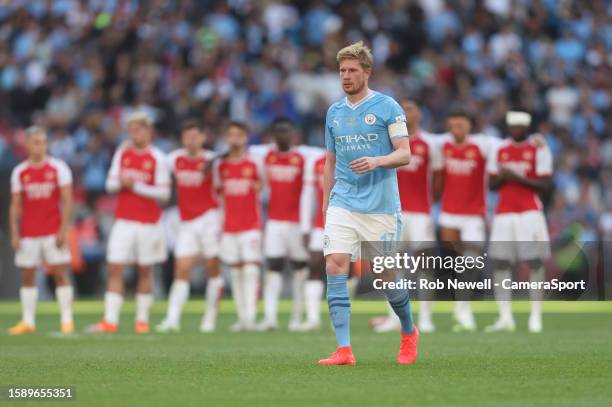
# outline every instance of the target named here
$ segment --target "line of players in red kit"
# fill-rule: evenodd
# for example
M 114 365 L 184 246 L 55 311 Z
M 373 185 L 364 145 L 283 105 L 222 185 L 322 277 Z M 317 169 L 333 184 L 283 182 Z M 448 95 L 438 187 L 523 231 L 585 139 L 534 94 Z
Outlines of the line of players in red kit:
M 117 333 L 124 289 L 122 276 L 126 267 L 135 265 L 138 275 L 134 332 L 149 333 L 149 313 L 152 302 L 152 266 L 166 260 L 167 251 L 161 223 L 161 203 L 169 200 L 173 173 L 181 222 L 175 249 L 175 278 L 170 290 L 167 315 L 154 329 L 161 333 L 180 330 L 181 311 L 189 296 L 191 271 L 202 258 L 208 275 L 206 309 L 199 328 L 203 332 L 215 331 L 218 303 L 224 289 L 219 262 L 227 264 L 238 318 L 231 327 L 232 331 L 277 329 L 284 268 L 291 267 L 293 298 L 289 331 L 319 330 L 321 300 L 324 294 L 323 221 L 321 210 L 324 149 L 297 145 L 298 131 L 288 119 L 278 119 L 270 125 L 271 144 L 248 147 L 249 128 L 241 122 L 229 122 L 223 135 L 229 151 L 220 156 L 202 148 L 207 138 L 196 121 L 183 124 L 181 134 L 182 148 L 166 156 L 152 144 L 153 120 L 145 112 L 133 112 L 127 119 L 128 140 L 115 151 L 106 185 L 108 191 L 119 195 L 107 251 L 108 275 L 102 320 L 86 329 L 92 333 Z M 552 170 L 550 153 L 542 141 L 527 137 L 531 116 L 522 112 L 508 112 L 507 121 L 511 137 L 503 141 L 480 135 L 471 135 L 470 116 L 458 110 L 448 116 L 448 133 L 442 136 L 429 135 L 419 127 L 420 110 L 412 100 L 402 100 L 409 127 L 412 162 L 398 171 L 403 217 L 403 241 L 415 242 L 411 250 L 417 250 L 419 243 L 436 241 L 431 211 L 432 200 L 441 197 L 441 240 L 465 242 L 462 251 L 481 250 L 474 243 L 485 242 L 485 216 L 487 179 L 501 193 L 491 232 L 491 241 L 549 240 L 538 191 L 546 187 Z M 46 156 L 46 135 L 43 129 L 33 127 L 26 136 L 29 155 L 12 173 L 11 231 L 16 264 L 23 271 L 22 320 L 8 332 L 15 335 L 34 333 L 37 293 L 32 273 L 43 263 L 54 271 L 58 287 L 56 294 L 61 310 L 61 332 L 72 333 L 72 289 L 66 274 L 71 257 L 64 244 L 72 198 L 70 170 L 62 161 Z M 547 254 L 505 251 L 494 254 L 505 276 L 516 261 L 528 261 L 536 274 L 543 274 L 540 261 Z M 469 301 L 456 301 L 456 330 L 474 330 L 475 325 Z M 509 298 L 500 299 L 500 318 L 489 330 L 514 330 Z M 419 326 L 422 332 L 432 332 L 431 301 L 420 301 Z M 541 331 L 540 298 L 533 298 L 529 330 Z M 375 320 L 375 331 L 398 329 L 393 315 Z M 257 323 L 256 309 L 261 280 L 265 316 Z M 267 221 L 264 228 L 261 201 L 267 202 Z M 525 232 L 524 221 L 533 226 Z M 261 279 L 262 264 L 267 266 Z

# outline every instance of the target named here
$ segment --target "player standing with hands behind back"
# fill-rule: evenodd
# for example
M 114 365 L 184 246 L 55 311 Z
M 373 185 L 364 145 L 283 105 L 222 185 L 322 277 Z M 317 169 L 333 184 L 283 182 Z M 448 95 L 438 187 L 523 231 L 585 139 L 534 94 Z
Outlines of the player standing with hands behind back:
M 10 335 L 18 335 L 35 333 L 35 311 L 38 293 L 35 283 L 36 268 L 40 266 L 43 260 L 53 272 L 56 284 L 56 295 L 61 311 L 61 332 L 67 334 L 74 332 L 72 313 L 73 290 L 68 277 L 68 266 L 71 260 L 70 253 L 67 244 L 67 232 L 72 206 L 72 176 L 69 168 L 64 162 L 46 155 L 47 145 L 47 137 L 44 128 L 32 127 L 26 130 L 26 144 L 28 152 L 28 159 L 17 166 L 11 174 L 11 190 L 10 221 L 12 246 L 16 253 L 14 262 L 22 271 L 23 280 L 20 296 L 22 308 L 22 320 L 8 331 Z
M 401 231 L 400 204 L 396 168 L 410 162 L 410 150 L 406 120 L 403 110 L 392 98 L 369 89 L 368 80 L 372 72 L 373 58 L 370 50 L 360 41 L 340 50 L 337 55 L 340 76 L 346 97 L 332 105 L 327 112 L 325 131 L 325 138 L 327 151 L 324 172 L 324 187 L 323 210 L 325 218 L 324 253 L 326 260 L 328 306 L 338 342 L 338 349 L 329 357 L 318 362 L 322 365 L 355 365 L 356 361 L 350 345 L 350 303 L 347 281 L 351 257 L 359 254 L 361 241 L 398 241 Z M 407 290 L 384 290 L 389 302 L 400 319 L 402 340 L 397 360 L 401 364 L 411 364 L 417 357 L 418 330 L 413 322 Z

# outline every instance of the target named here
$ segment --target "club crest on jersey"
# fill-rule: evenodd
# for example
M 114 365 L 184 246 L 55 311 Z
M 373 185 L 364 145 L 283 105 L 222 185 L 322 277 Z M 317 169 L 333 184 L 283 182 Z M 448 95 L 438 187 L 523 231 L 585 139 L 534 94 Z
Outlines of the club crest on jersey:
M 508 153 L 504 152 L 501 155 L 501 159 L 504 160 L 508 160 L 509 156 Z
M 450 150 L 446 150 L 445 155 L 447 157 L 451 157 L 453 156 L 453 152 Z
M 523 154 L 523 159 L 527 160 L 531 160 L 533 157 L 533 153 L 530 151 L 525 151 Z
M 300 162 L 300 158 L 296 156 L 294 156 L 290 158 L 290 164 L 295 165 L 299 164 Z
M 473 150 L 469 150 L 467 151 L 466 152 L 466 158 L 475 158 L 476 154 L 477 153 Z
M 52 172 L 50 171 L 46 171 L 48 172 L 45 172 L 45 178 L 48 180 L 53 180 L 55 176 L 56 175 Z
M 416 147 L 415 145 L 415 153 L 422 154 L 426 153 L 425 152 L 425 147 L 421 145 L 417 145 Z
M 153 167 L 153 163 L 150 161 L 148 160 L 143 162 L 143 168 L 146 170 L 148 170 L 152 168 Z
M 245 177 L 250 177 L 253 173 L 253 172 L 252 168 L 248 167 L 247 167 L 242 170 L 242 175 Z
M 270 155 L 268 158 L 268 163 L 275 163 L 277 161 L 277 157 L 273 155 Z
M 128 165 L 130 165 L 131 161 L 132 160 L 128 157 L 127 157 L 123 159 L 123 164 L 127 166 Z
M 374 114 L 370 113 L 367 113 L 365 117 L 365 123 L 369 125 L 373 125 L 376 121 L 376 117 Z
M 200 162 L 201 163 L 198 163 L 197 168 L 200 172 L 201 171 L 204 169 L 204 162 Z

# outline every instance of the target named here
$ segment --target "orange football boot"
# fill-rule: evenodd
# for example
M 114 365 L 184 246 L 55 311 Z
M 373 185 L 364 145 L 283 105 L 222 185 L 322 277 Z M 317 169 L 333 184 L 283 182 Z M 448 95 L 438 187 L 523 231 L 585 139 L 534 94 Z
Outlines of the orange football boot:
M 20 335 L 33 334 L 35 331 L 35 327 L 34 325 L 30 325 L 24 322 L 25 321 L 20 321 L 18 324 L 8 329 L 8 334 L 11 335 Z
M 356 365 L 356 360 L 352 352 L 352 349 L 349 345 L 344 347 L 338 347 L 336 351 L 329 356 L 328 358 L 320 360 L 318 363 L 320 365 L 349 365 L 353 366 Z
M 140 334 L 145 334 L 149 333 L 149 326 L 148 322 L 140 321 L 136 321 L 134 328 L 135 333 Z
M 61 333 L 66 335 L 74 333 L 75 329 L 73 320 L 68 322 L 65 322 L 61 323 Z
M 117 333 L 118 331 L 118 326 L 119 325 L 110 323 L 104 320 L 101 321 L 88 327 L 87 332 L 90 333 Z
M 397 362 L 400 364 L 411 364 L 417 359 L 418 341 L 419 333 L 418 329 L 416 325 L 414 325 L 414 329 L 412 333 L 408 335 L 401 333 L 401 340 L 400 349 L 397 356 Z

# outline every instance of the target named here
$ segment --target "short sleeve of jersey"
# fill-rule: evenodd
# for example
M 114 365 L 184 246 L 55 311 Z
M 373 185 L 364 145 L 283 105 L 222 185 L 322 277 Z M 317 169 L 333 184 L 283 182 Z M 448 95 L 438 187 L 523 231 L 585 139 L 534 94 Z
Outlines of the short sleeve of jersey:
M 408 130 L 407 130 L 405 113 L 399 104 L 393 99 L 389 98 L 389 108 L 385 120 L 385 124 L 387 125 L 389 136 L 391 139 L 399 137 L 408 137 Z
M 498 169 L 497 158 L 498 151 L 503 144 L 502 140 L 495 137 L 489 136 L 483 136 L 487 142 L 486 153 L 486 168 L 487 172 L 493 174 L 497 173 Z
M 155 185 L 162 186 L 169 186 L 171 181 L 167 163 L 167 157 L 160 151 L 156 151 L 155 154 L 156 162 L 157 160 L 155 171 Z
M 61 187 L 68 186 L 72 184 L 72 174 L 70 169 L 66 163 L 58 160 L 54 160 L 54 164 L 58 173 L 58 185 Z
M 22 191 L 22 186 L 20 176 L 21 170 L 21 166 L 16 166 L 13 170 L 11 174 L 11 192 L 14 193 L 18 193 Z
M 537 149 L 536 156 L 536 167 L 535 171 L 537 176 L 548 176 L 552 174 L 553 166 L 553 162 L 552 155 L 550 150 L 546 145 Z
M 430 167 L 432 171 L 440 171 L 443 167 L 442 149 L 442 145 L 440 142 L 440 137 L 434 136 L 426 136 L 426 140 L 429 146 L 429 151 Z
M 327 151 L 336 152 L 335 141 L 332 131 L 333 124 L 332 120 L 333 120 L 331 111 L 332 111 L 331 106 L 327 113 L 325 125 L 325 142 Z

